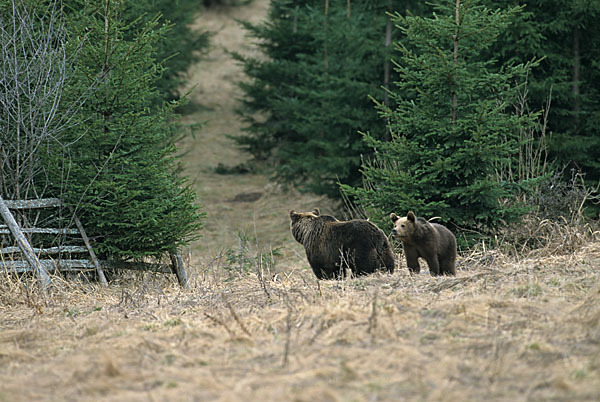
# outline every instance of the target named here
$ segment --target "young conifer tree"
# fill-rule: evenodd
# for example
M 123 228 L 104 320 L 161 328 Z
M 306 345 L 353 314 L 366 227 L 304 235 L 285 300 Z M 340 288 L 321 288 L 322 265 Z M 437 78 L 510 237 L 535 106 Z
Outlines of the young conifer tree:
M 395 61 L 399 79 L 390 95 L 397 106 L 393 109 L 376 101 L 380 116 L 387 121 L 392 140 L 388 142 L 380 141 L 367 133 L 363 138 L 375 151 L 375 157 L 362 166 L 364 184 L 363 188 L 341 187 L 344 192 L 374 216 L 387 216 L 390 212 L 405 213 L 412 210 L 425 217 L 439 216 L 446 223 L 453 223 L 459 227 L 485 231 L 516 218 L 524 212 L 524 207 L 509 200 L 526 183 L 512 183 L 499 181 L 494 172 L 518 154 L 519 129 L 533 124 L 535 116 L 528 114 L 519 116 L 512 112 L 518 89 L 532 64 L 512 64 L 496 67 L 495 60 L 482 58 L 480 54 L 494 42 L 520 8 L 489 10 L 475 1 L 446 0 L 436 2 L 434 15 L 428 17 L 395 15 L 395 23 L 408 42 L 396 44 L 401 56 Z
M 600 37 L 600 28 L 597 22 L 600 12 L 600 1 L 566 2 L 555 0 L 533 0 L 527 1 L 525 9 L 527 16 L 515 26 L 500 51 L 516 54 L 544 57 L 530 79 L 531 104 L 537 107 L 544 105 L 551 91 L 552 96 L 548 125 L 552 135 L 550 139 L 550 155 L 562 164 L 569 164 L 585 175 L 588 184 L 600 182 L 600 70 L 597 65 L 600 54 L 600 48 L 597 44 Z
M 386 46 L 386 11 L 391 8 L 405 10 L 408 5 L 417 2 L 389 0 L 339 2 L 318 0 L 303 1 L 285 0 L 273 0 L 271 6 L 268 21 L 262 25 L 244 24 L 252 36 L 257 40 L 265 57 L 245 57 L 238 55 L 250 80 L 240 85 L 244 94 L 242 116 L 248 123 L 244 135 L 237 137 L 238 144 L 252 154 L 256 160 L 267 160 L 273 167 L 274 178 L 286 184 L 291 184 L 300 189 L 336 198 L 340 196 L 337 182 L 356 185 L 360 182 L 360 155 L 371 153 L 356 132 L 369 128 L 374 138 L 382 139 L 386 137 L 385 122 L 379 119 L 367 95 L 384 98 L 382 86 L 386 84 L 386 63 L 392 46 Z
M 192 25 L 201 11 L 197 0 L 129 0 L 124 3 L 123 16 L 124 21 L 134 21 L 140 18 L 145 22 L 160 15 L 162 21 L 169 25 L 168 35 L 164 36 L 161 40 L 154 44 L 154 59 L 166 67 L 154 84 L 164 99 L 169 100 L 177 100 L 180 96 L 179 92 L 186 79 L 186 73 L 191 65 L 199 61 L 202 54 L 208 49 L 210 33 L 197 29 L 192 29 Z
M 156 44 L 167 34 L 167 27 L 159 23 L 157 18 L 146 22 L 124 22 L 121 17 L 123 3 L 110 0 L 99 2 L 69 0 L 70 45 L 80 53 L 74 68 L 78 84 L 68 88 L 64 97 L 76 99 L 86 95 L 86 101 L 78 112 L 79 124 L 73 124 L 56 155 L 57 159 L 53 182 L 63 199 L 77 211 L 89 234 L 95 241 L 94 248 L 105 258 L 140 258 L 146 256 L 157 256 L 170 251 L 198 236 L 203 215 L 195 204 L 195 193 L 176 172 L 178 165 L 174 152 L 176 117 L 173 110 L 177 103 L 157 105 L 161 94 L 153 87 L 163 68 L 153 57 Z

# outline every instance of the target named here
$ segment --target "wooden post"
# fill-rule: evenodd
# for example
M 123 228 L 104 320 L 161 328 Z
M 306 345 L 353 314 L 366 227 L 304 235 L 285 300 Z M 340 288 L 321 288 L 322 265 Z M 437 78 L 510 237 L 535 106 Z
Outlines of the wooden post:
M 102 285 L 107 286 L 108 283 L 101 266 L 92 248 L 86 233 L 78 217 L 74 213 L 73 217 L 76 225 L 80 233 L 90 255 L 92 261 L 95 267 L 100 281 Z
M 38 279 L 41 290 L 45 293 L 47 288 L 50 284 L 50 278 L 47 271 L 44 268 L 35 254 L 31 246 L 23 234 L 19 226 L 14 218 L 2 196 L 0 196 L 0 214 L 3 218 L 22 252 Z
M 176 275 L 178 279 L 179 285 L 185 289 L 189 289 L 189 280 L 184 266 L 183 261 L 179 252 L 174 253 L 170 253 L 170 257 L 172 264 L 172 270 Z

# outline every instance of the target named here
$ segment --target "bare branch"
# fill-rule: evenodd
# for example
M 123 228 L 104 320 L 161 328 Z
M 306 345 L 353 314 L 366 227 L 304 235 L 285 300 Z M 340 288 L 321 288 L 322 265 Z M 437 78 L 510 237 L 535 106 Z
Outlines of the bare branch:
M 13 0 L 11 10 L 0 18 L 0 191 L 6 198 L 23 199 L 43 196 L 47 180 L 41 152 L 51 143 L 62 144 L 61 137 L 68 128 L 72 127 L 74 114 L 85 100 L 85 94 L 68 106 L 64 103 L 63 92 L 73 78 L 72 64 L 77 52 L 68 53 L 66 46 L 67 32 L 63 18 L 60 0 L 51 1 L 38 13 L 39 8 L 28 7 L 24 2 Z

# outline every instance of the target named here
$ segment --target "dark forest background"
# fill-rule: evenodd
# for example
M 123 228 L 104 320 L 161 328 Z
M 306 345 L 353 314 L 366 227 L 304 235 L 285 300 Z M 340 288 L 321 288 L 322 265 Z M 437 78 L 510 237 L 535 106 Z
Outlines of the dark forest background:
M 230 166 L 231 172 L 257 170 L 288 186 L 339 200 L 355 215 L 368 216 L 382 225 L 391 211 L 403 214 L 412 209 L 422 216 L 435 216 L 454 229 L 485 236 L 533 212 L 541 219 L 557 219 L 580 211 L 584 202 L 589 216 L 598 216 L 593 200 L 600 177 L 599 94 L 600 76 L 598 47 L 600 2 L 445 0 L 434 2 L 387 0 L 352 1 L 314 0 L 272 0 L 267 20 L 257 25 L 240 21 L 263 54 L 255 58 L 232 53 L 249 78 L 240 84 L 240 113 L 247 128 L 233 139 L 253 157 L 248 167 Z M 178 118 L 186 102 L 179 92 L 190 64 L 197 63 L 210 44 L 210 32 L 192 31 L 190 25 L 202 7 L 190 0 L 113 1 L 109 0 L 18 1 L 0 0 L 2 47 L 0 91 L 1 190 L 4 198 L 59 197 L 80 214 L 101 256 L 108 258 L 138 258 L 161 255 L 197 238 L 204 217 L 195 194 L 181 173 L 175 144 L 185 131 Z M 235 2 L 204 1 L 204 7 L 235 7 Z
M 362 1 L 274 1 L 266 23 L 246 26 L 266 58 L 246 58 L 239 56 L 251 81 L 241 85 L 244 107 L 240 113 L 248 121 L 247 131 L 236 139 L 258 161 L 267 162 L 275 179 L 306 191 L 341 199 L 376 220 L 392 211 L 418 210 L 424 216 L 438 216 L 457 227 L 486 233 L 512 221 L 535 208 L 547 217 L 565 214 L 570 201 L 560 197 L 582 191 L 572 186 L 596 186 L 600 177 L 599 95 L 598 42 L 600 31 L 595 21 L 600 10 L 600 2 L 518 1 L 441 1 L 433 2 L 384 0 Z M 558 201 L 550 209 L 547 202 L 554 197 Z

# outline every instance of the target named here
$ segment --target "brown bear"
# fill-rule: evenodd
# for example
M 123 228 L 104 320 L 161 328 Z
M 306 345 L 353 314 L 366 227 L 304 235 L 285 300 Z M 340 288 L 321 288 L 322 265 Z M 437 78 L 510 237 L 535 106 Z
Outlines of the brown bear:
M 413 212 L 409 212 L 406 217 L 398 217 L 395 213 L 391 213 L 390 217 L 394 225 L 392 232 L 393 235 L 402 241 L 408 267 L 411 273 L 420 273 L 420 266 L 418 260 L 419 257 L 425 259 L 429 267 L 430 274 L 434 276 L 439 275 L 456 275 L 455 264 L 457 251 L 456 238 L 448 228 L 436 223 L 431 223 L 421 217 L 417 218 Z
M 337 279 L 345 277 L 347 267 L 357 276 L 369 274 L 381 269 L 394 273 L 394 256 L 389 242 L 384 232 L 371 222 L 357 219 L 348 221 L 340 221 L 329 215 L 321 215 L 318 208 L 311 212 L 290 212 L 291 222 L 290 226 L 293 238 L 304 246 L 308 261 L 318 279 Z

